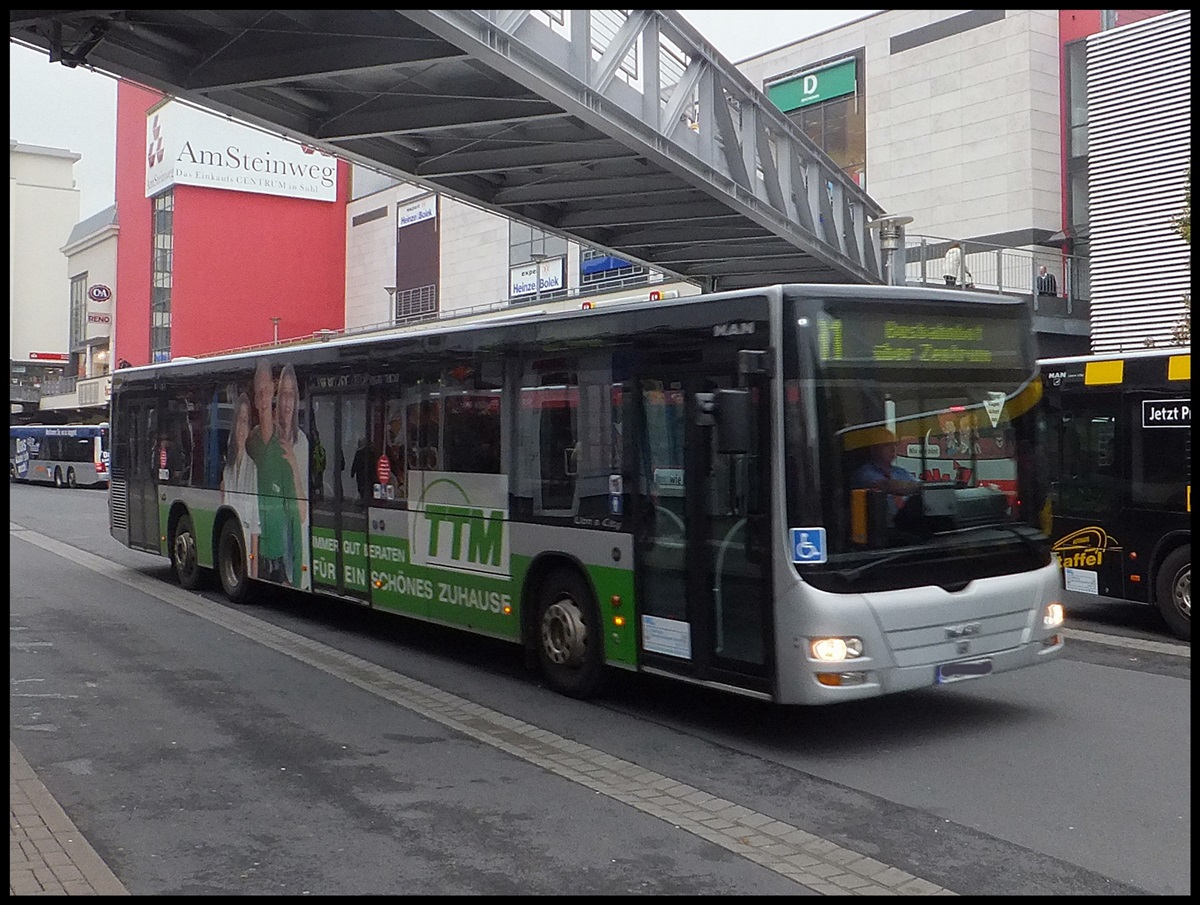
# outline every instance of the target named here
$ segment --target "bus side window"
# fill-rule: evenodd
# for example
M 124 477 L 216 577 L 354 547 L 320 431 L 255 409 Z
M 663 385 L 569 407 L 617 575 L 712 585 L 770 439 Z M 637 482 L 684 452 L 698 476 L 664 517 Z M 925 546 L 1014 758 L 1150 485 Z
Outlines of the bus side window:
M 579 394 L 577 366 L 575 360 L 552 359 L 527 363 L 519 398 L 516 473 L 514 500 L 515 511 L 523 511 L 527 504 L 532 513 L 561 514 L 576 509 L 576 477 L 568 472 L 571 461 L 570 452 L 579 440 L 578 425 Z
M 1062 446 L 1063 466 L 1059 494 L 1061 510 L 1065 514 L 1092 516 L 1113 512 L 1120 507 L 1124 495 L 1121 489 L 1121 477 L 1116 455 L 1117 423 L 1115 416 L 1103 412 L 1116 410 L 1110 406 L 1101 408 L 1066 408 L 1062 420 Z
M 1190 483 L 1191 450 L 1190 445 L 1191 431 L 1189 427 L 1146 428 L 1142 422 L 1142 403 L 1146 396 L 1130 396 L 1126 412 L 1131 428 L 1130 483 L 1131 502 L 1135 505 L 1175 511 L 1183 510 L 1187 506 L 1186 488 Z

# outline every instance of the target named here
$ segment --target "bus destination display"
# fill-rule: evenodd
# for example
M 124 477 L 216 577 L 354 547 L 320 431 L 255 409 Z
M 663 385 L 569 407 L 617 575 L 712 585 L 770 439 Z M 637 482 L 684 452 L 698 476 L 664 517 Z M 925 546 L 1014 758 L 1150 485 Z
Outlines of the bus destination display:
M 972 367 L 1016 364 L 1020 357 L 1021 339 L 1015 320 L 972 319 L 941 316 L 924 317 L 898 313 L 890 313 L 882 316 L 856 314 L 848 317 L 820 319 L 819 324 L 819 346 L 821 360 L 828 362 L 870 362 L 884 366 L 929 363 L 953 367 Z

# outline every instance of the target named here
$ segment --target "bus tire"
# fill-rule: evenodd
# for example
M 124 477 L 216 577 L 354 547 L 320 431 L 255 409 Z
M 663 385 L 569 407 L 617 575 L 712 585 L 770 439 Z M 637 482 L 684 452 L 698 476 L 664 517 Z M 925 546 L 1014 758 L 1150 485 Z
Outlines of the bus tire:
M 1159 568 L 1156 581 L 1156 600 L 1160 614 L 1172 632 L 1179 638 L 1190 641 L 1191 628 L 1190 623 L 1190 545 L 1177 548 L 1166 556 Z
M 67 469 L 66 483 L 69 488 L 75 489 L 77 486 L 77 481 L 75 471 L 72 467 Z
M 196 534 L 190 514 L 183 513 L 177 522 L 171 540 L 170 550 L 172 564 L 181 587 L 187 590 L 195 590 L 201 588 L 204 572 L 198 561 Z
M 55 487 L 61 489 L 64 485 L 63 476 L 60 468 L 56 467 L 54 471 L 53 481 Z
M 575 569 L 559 568 L 549 573 L 542 582 L 539 589 L 536 625 L 536 645 L 539 661 L 543 674 L 553 689 L 570 697 L 582 699 L 593 696 L 600 690 L 604 673 L 603 635 L 600 626 L 598 607 L 587 583 Z
M 247 569 L 247 554 L 240 523 L 236 518 L 228 518 L 222 525 L 218 541 L 217 554 L 217 569 L 222 589 L 229 600 L 235 604 L 244 604 L 250 602 L 251 592 L 251 581 Z

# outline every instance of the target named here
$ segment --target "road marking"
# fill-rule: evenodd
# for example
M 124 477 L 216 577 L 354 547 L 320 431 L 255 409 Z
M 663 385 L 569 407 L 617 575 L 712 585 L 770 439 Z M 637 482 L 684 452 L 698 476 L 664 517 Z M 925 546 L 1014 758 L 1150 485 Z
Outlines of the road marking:
M 942 887 L 746 807 L 486 707 L 202 597 L 25 528 L 14 534 L 20 539 L 318 669 L 434 721 L 684 830 L 818 892 L 837 895 L 958 895 Z
M 1062 629 L 1061 632 L 1066 638 L 1118 647 L 1182 657 L 1190 659 L 1190 646 L 1176 643 L 1161 642 L 1103 634 L 1077 629 Z

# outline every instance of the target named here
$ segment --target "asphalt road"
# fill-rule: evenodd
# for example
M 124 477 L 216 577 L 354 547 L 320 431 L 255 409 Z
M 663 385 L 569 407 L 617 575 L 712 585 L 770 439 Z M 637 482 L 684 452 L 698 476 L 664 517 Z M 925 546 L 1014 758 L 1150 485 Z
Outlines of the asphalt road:
M 584 704 L 551 693 L 508 646 L 328 601 L 279 593 L 250 608 L 232 608 L 217 593 L 186 594 L 171 582 L 166 561 L 124 549 L 108 536 L 104 493 L 12 485 L 10 552 L 10 730 L 12 739 L 102 857 L 134 895 L 243 893 L 797 894 L 819 888 L 773 869 L 765 860 L 602 790 L 588 778 L 614 758 L 624 773 L 660 777 L 817 839 L 809 848 L 862 854 L 888 869 L 961 894 L 1190 894 L 1190 645 L 1177 645 L 1152 621 L 1122 626 L 1130 612 L 1068 625 L 1106 638 L 1105 643 L 1069 641 L 1067 657 L 1044 666 L 971 683 L 838 708 L 773 708 L 638 676 L 621 676 L 605 699 Z M 567 741 L 594 765 L 586 770 L 533 756 L 522 745 L 542 737 Z M 425 689 L 475 716 L 453 720 L 425 702 Z M 520 736 L 506 741 L 493 727 L 512 724 Z M 51 538 L 101 558 L 58 548 Z

